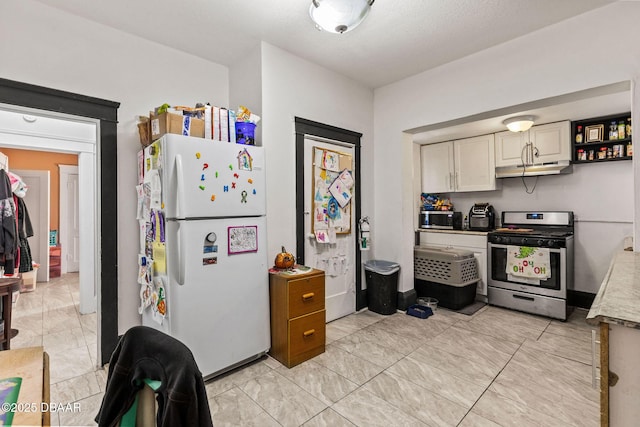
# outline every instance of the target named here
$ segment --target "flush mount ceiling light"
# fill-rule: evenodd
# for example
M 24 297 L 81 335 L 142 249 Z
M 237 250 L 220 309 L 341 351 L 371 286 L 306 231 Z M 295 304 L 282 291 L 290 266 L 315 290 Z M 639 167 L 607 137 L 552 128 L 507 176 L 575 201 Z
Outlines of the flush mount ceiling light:
M 525 116 L 520 116 L 509 118 L 503 121 L 503 123 L 510 131 L 515 132 L 524 132 L 530 129 L 534 122 L 535 117 L 530 115 Z
M 309 13 L 317 28 L 328 32 L 341 34 L 350 31 L 358 26 L 365 18 L 369 12 L 375 0 L 312 0 Z

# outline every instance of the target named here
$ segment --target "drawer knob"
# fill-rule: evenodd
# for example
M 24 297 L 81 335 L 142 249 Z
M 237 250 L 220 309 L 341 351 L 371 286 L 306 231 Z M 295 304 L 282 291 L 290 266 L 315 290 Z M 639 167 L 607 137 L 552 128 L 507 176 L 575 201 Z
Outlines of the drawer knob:
M 312 292 L 304 294 L 302 296 L 303 301 L 304 300 L 308 300 L 313 298 L 315 294 Z
M 315 329 L 312 329 L 305 331 L 303 334 L 304 337 L 308 337 L 314 334 L 315 333 Z

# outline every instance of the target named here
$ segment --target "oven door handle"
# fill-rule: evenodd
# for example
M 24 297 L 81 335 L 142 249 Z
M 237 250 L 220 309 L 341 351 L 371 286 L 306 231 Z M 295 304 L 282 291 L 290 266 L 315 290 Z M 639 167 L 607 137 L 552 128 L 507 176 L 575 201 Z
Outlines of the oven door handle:
M 533 297 L 524 296 L 517 294 L 513 294 L 512 297 L 514 298 L 528 301 L 533 302 L 535 301 L 535 298 Z
M 489 249 L 494 248 L 502 248 L 506 249 L 510 246 L 519 246 L 521 245 L 504 245 L 500 244 L 488 243 L 488 245 Z M 560 249 L 554 248 L 548 248 L 550 253 L 561 253 L 564 248 Z M 546 248 L 543 246 L 533 246 L 531 247 L 542 248 Z

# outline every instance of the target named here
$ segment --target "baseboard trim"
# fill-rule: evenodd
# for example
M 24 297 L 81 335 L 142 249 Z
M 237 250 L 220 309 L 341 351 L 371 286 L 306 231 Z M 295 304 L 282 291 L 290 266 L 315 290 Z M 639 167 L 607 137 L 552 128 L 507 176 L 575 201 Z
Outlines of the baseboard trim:
M 567 295 L 567 304 L 570 306 L 582 308 L 586 309 L 590 309 L 592 305 L 596 295 L 592 293 L 580 291 L 572 290 L 568 290 Z

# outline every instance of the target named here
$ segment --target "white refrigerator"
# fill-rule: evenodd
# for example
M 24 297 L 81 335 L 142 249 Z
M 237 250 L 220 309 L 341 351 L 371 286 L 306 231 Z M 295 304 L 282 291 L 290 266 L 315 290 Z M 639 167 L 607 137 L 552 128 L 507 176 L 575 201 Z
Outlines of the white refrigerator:
M 152 240 L 164 242 L 164 263 L 155 271 L 154 280 L 159 278 L 165 287 L 166 313 L 162 320 L 148 308 L 142 312 L 143 324 L 159 329 L 183 342 L 191 350 L 204 377 L 210 378 L 264 355 L 270 349 L 270 331 L 268 269 L 266 250 L 265 187 L 264 148 L 176 135 L 166 135 L 144 149 L 144 181 L 150 184 L 152 204 L 163 213 L 164 233 L 160 231 L 156 214 L 153 227 L 157 231 Z

